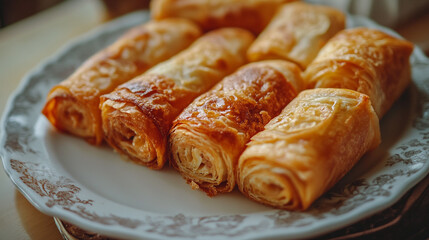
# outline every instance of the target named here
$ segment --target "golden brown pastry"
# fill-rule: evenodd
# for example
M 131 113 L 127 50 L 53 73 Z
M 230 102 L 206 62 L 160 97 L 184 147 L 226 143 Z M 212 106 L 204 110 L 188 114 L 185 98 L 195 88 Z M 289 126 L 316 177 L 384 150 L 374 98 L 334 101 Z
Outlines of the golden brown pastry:
M 292 61 L 299 64 L 304 69 L 316 57 L 318 52 L 327 41 L 339 31 L 345 28 L 345 15 L 340 11 L 330 7 L 314 5 L 301 2 L 294 2 L 296 3 L 285 4 L 281 7 L 266 28 L 258 37 L 249 49 L 247 54 L 250 61 L 257 61 L 267 59 L 282 59 Z
M 295 64 L 280 60 L 269 60 L 245 65 L 233 74 L 225 78 L 213 88 L 193 101 L 179 116 L 174 122 L 170 134 L 170 162 L 182 175 L 193 188 L 198 188 L 206 192 L 210 197 L 219 193 L 232 191 L 235 186 L 235 170 L 239 155 L 244 149 L 246 144 L 253 135 L 262 130 L 265 124 L 275 116 L 296 96 L 303 86 L 300 68 Z
M 367 94 L 370 98 L 375 109 L 380 119 L 385 114 L 394 102 L 402 93 L 410 82 L 411 78 L 409 57 L 413 50 L 413 44 L 405 40 L 395 38 L 378 30 L 365 28 L 356 28 L 341 31 L 326 44 L 315 59 L 313 63 L 310 64 L 305 72 L 304 77 L 307 84 L 307 88 L 345 88 L 355 90 Z
M 169 60 L 159 64 L 149 70 L 144 74 L 120 86 L 112 93 L 102 96 L 100 107 L 102 111 L 103 128 L 106 141 L 120 153 L 124 154 L 136 162 L 154 169 L 161 169 L 166 161 L 167 136 L 173 121 L 186 106 L 195 98 L 213 86 L 223 78 L 245 63 L 245 52 L 255 38 L 250 32 L 237 28 L 225 28 L 210 32 L 200 38 L 186 50 L 175 56 Z
M 267 25 L 277 9 L 281 4 L 293 1 L 294 0 L 152 0 L 150 8 L 153 19 L 162 19 L 172 17 L 178 17 L 190 19 L 198 24 L 205 30 L 210 30 L 222 27 L 240 27 L 251 31 L 256 34 L 262 31 L 265 26 Z
M 42 112 L 53 125 L 58 129 L 86 139 L 92 144 L 100 144 L 103 139 L 101 124 L 101 113 L 99 109 L 99 97 L 103 94 L 110 92 L 119 85 L 141 74 L 152 66 L 169 58 L 187 47 L 202 34 L 199 29 L 193 22 L 182 19 L 169 19 L 160 21 L 152 21 L 132 29 L 111 45 L 90 58 L 69 77 L 51 90 L 47 98 L 47 102 Z
M 279 208 L 293 210 L 305 210 L 320 196 L 330 188 L 351 169 L 354 164 L 369 150 L 376 148 L 380 141 L 379 120 L 371 105 L 369 97 L 358 92 L 346 89 L 337 89 L 322 88 L 302 91 L 281 113 L 267 124 L 264 130 L 253 136 L 246 149 L 238 160 L 237 183 L 241 191 L 250 198 L 260 203 Z

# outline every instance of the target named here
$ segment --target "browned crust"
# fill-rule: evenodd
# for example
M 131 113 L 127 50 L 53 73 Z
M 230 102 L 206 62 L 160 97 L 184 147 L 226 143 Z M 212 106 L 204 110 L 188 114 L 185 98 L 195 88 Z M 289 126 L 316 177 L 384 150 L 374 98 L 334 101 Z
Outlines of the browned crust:
M 308 67 L 304 74 L 304 78 L 307 83 L 307 88 L 321 87 L 328 88 L 334 87 L 339 88 L 346 88 L 358 91 L 369 95 L 373 104 L 375 110 L 380 118 L 388 111 L 394 102 L 402 93 L 411 81 L 411 75 L 409 58 L 413 50 L 413 44 L 408 41 L 396 38 L 378 30 L 365 28 L 356 28 L 341 31 L 328 42 L 321 51 L 316 59 Z
M 103 123 L 103 130 L 109 143 L 120 152 L 136 160 L 141 160 L 146 166 L 149 160 L 158 163 L 149 165 L 156 170 L 161 168 L 167 160 L 166 153 L 168 132 L 175 117 L 196 97 L 209 89 L 225 76 L 243 64 L 245 59 L 245 51 L 253 39 L 252 34 L 246 30 L 235 28 L 226 28 L 207 33 L 186 50 L 172 58 L 152 68 L 144 74 L 120 86 L 114 91 L 101 97 L 101 104 Z M 109 136 L 118 131 L 123 131 L 125 141 L 121 143 Z M 117 116 L 128 119 L 126 127 L 121 126 L 119 120 L 111 119 Z M 111 125 L 115 120 L 118 129 Z M 128 107 L 138 107 L 138 112 Z M 121 149 L 120 145 L 124 146 L 128 152 Z M 132 141 L 128 140 L 128 135 L 133 137 Z M 153 125 L 152 129 L 145 125 Z M 118 107 L 107 108 L 114 105 Z M 111 111 L 118 111 L 112 114 Z M 131 135 L 129 130 L 133 132 Z
M 98 102 L 91 98 L 87 99 L 85 103 L 70 92 L 68 88 L 58 85 L 51 90 L 49 97 L 42 111 L 42 112 L 55 128 L 64 133 L 72 133 L 87 140 L 90 144 L 98 144 L 103 140 L 102 137 L 101 128 L 97 128 L 97 126 L 101 126 L 101 119 L 97 114 L 99 113 Z
M 209 183 L 201 180 L 195 175 L 184 173 L 178 166 L 176 153 L 171 152 L 170 164 L 179 171 L 189 184 L 195 184 L 210 196 L 232 191 L 235 185 L 235 168 L 239 155 L 244 149 L 246 144 L 252 136 L 263 129 L 266 123 L 274 117 L 297 95 L 299 90 L 280 72 L 269 64 L 261 62 L 247 65 L 217 84 L 213 89 L 199 97 L 180 114 L 173 124 L 170 135 L 178 129 L 182 129 L 195 131 L 211 141 L 208 141 L 216 146 L 224 154 L 228 155 L 233 162 L 224 165 L 231 166 L 227 179 L 218 184 Z M 299 68 L 295 64 L 279 61 L 272 65 L 279 65 L 299 74 Z M 298 81 L 301 81 L 299 75 L 295 75 Z M 210 149 L 215 146 L 202 146 Z
M 99 109 L 99 97 L 114 90 L 117 86 L 141 74 L 154 65 L 170 57 L 191 44 L 201 33 L 198 27 L 190 21 L 181 19 L 170 19 L 161 21 L 152 21 L 140 26 L 131 29 L 111 45 L 94 55 L 86 61 L 67 79 L 63 81 L 52 89 L 47 98 L 47 102 L 42 112 L 57 129 L 85 138 L 91 143 L 97 145 L 101 143 L 103 139 L 103 133 L 101 123 L 101 113 Z M 62 104 L 67 104 L 72 108 L 79 109 L 83 118 L 88 118 L 83 120 L 89 126 L 83 126 L 64 120 L 64 114 L 68 110 L 60 111 L 59 108 L 66 107 Z M 170 47 L 164 46 L 161 50 L 160 45 L 166 44 L 164 39 L 156 42 L 152 41 L 168 34 L 172 35 L 168 39 L 176 39 L 174 47 Z
M 117 145 L 118 137 L 113 134 L 115 129 L 104 129 L 107 142 L 119 152 L 128 156 L 136 162 L 147 166 L 154 169 L 160 169 L 166 162 L 165 150 L 168 132 L 174 119 L 186 105 L 188 105 L 196 96 L 195 92 L 188 91 L 175 85 L 174 80 L 165 77 L 161 75 L 143 75 L 141 77 L 122 85 L 117 89 L 111 93 L 101 97 L 101 107 L 106 100 L 111 100 L 120 103 L 126 103 L 138 107 L 139 113 L 123 115 L 120 121 L 124 121 L 129 126 L 133 126 L 141 132 L 148 136 L 158 153 L 156 159 L 150 162 L 146 163 L 128 154 Z M 151 125 L 143 127 L 143 123 Z M 111 117 L 115 117 L 114 113 Z
M 273 119 L 265 126 L 265 130 L 254 136 L 241 156 L 239 160 L 237 179 L 239 188 L 245 195 L 254 200 L 274 207 L 293 210 L 305 210 L 320 196 L 331 187 L 350 170 L 357 161 L 369 150 L 376 148 L 380 142 L 380 135 L 378 119 L 372 107 L 368 96 L 351 90 L 341 89 L 314 89 L 301 92 L 282 112 L 279 116 Z M 260 178 L 276 178 L 266 186 L 273 186 L 271 190 L 265 187 L 257 187 L 262 181 L 250 181 L 256 172 Z M 274 191 L 274 200 L 268 196 Z M 289 192 L 289 199 L 285 193 Z M 314 110 L 319 111 L 316 115 Z
M 151 14 L 154 19 L 162 19 L 170 17 L 180 17 L 189 19 L 199 24 L 202 29 L 206 31 L 224 27 L 237 27 L 246 29 L 256 34 L 260 33 L 268 23 L 280 5 L 295 0 L 253 0 L 239 1 L 233 0 L 229 1 L 207 0 L 196 0 L 192 1 L 186 0 L 154 0 L 151 4 Z
M 275 69 L 267 67 L 250 66 L 242 69 L 227 77 L 212 90 L 196 99 L 193 104 L 187 107 L 179 117 L 174 121 L 174 125 L 185 124 L 192 125 L 204 132 L 211 138 L 223 145 L 228 145 L 237 143 L 236 135 L 237 131 L 245 133 L 247 138 L 262 130 L 265 125 L 270 119 L 279 114 L 284 107 L 289 102 L 296 96 L 298 92 L 290 83 L 286 81 L 285 77 Z M 227 122 L 223 121 L 226 117 Z
M 249 49 L 247 53 L 249 61 L 257 61 L 271 59 L 282 59 L 294 62 L 298 64 L 303 70 L 316 57 L 318 52 L 326 43 L 331 38 L 339 31 L 344 29 L 346 18 L 343 12 L 331 7 L 309 4 L 302 2 L 293 2 L 295 3 L 285 4 L 279 8 L 270 23 L 258 37 Z

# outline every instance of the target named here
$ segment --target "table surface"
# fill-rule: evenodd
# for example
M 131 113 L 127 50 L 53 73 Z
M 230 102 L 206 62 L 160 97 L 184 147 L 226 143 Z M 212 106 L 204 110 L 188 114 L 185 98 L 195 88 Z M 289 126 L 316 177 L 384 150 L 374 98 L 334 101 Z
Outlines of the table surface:
M 1 75 L 0 82 L 0 113 L 3 113 L 5 106 L 10 95 L 19 84 L 22 78 L 32 69 L 72 39 L 88 31 L 105 22 L 106 16 L 105 8 L 101 1 L 67 1 L 27 19 L 0 30 L 0 71 Z M 52 217 L 42 214 L 28 202 L 25 198 L 14 186 L 4 171 L 0 170 L 0 239 L 62 239 Z M 402 35 L 424 49 L 428 54 L 429 46 L 429 12 L 422 16 L 401 26 L 396 30 Z

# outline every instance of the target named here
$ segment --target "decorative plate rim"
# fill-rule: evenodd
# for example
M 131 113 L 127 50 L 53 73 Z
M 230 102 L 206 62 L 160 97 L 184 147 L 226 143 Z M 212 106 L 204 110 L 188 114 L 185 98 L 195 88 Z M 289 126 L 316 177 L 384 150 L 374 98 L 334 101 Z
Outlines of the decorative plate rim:
M 48 157 L 42 141 L 36 136 L 34 126 L 41 113 L 36 106 L 44 103 L 44 95 L 36 87 L 47 81 L 37 82 L 37 78 L 52 71 L 51 67 L 75 48 L 116 32 L 120 32 L 134 25 L 149 20 L 149 11 L 139 11 L 106 24 L 75 40 L 65 46 L 52 57 L 42 63 L 33 71 L 27 75 L 9 99 L 1 121 L 0 155 L 7 175 L 19 190 L 37 209 L 46 214 L 57 217 L 88 230 L 114 237 L 163 239 L 167 237 L 178 239 L 198 238 L 211 239 L 230 237 L 238 237 L 247 239 L 274 238 L 293 238 L 312 237 L 335 230 L 382 210 L 392 205 L 413 186 L 425 177 L 429 171 L 429 131 L 429 77 L 423 79 L 424 71 L 428 77 L 429 61 L 417 47 L 412 56 L 412 65 L 418 80 L 413 79 L 416 87 L 415 92 L 419 94 L 416 104 L 421 108 L 407 132 L 406 138 L 397 144 L 386 159 L 384 168 L 389 167 L 391 172 L 385 170 L 382 175 L 362 177 L 336 191 L 330 191 L 307 212 L 292 212 L 281 210 L 271 210 L 263 213 L 208 216 L 190 216 L 183 213 L 173 215 L 148 213 L 140 218 L 134 218 L 114 215 L 104 216 L 102 212 L 98 212 L 97 197 L 77 181 L 57 174 L 44 160 Z M 352 20 L 353 24 L 375 27 L 397 36 L 392 30 L 380 26 L 365 18 L 348 15 L 348 20 Z M 332 218 L 336 221 L 327 222 L 316 225 L 309 220 Z M 352 202 L 363 195 L 367 197 L 356 201 L 363 205 L 357 207 Z M 396 195 L 389 192 L 389 188 L 397 190 Z M 400 179 L 402 186 L 396 186 Z M 383 200 L 373 200 L 381 196 Z

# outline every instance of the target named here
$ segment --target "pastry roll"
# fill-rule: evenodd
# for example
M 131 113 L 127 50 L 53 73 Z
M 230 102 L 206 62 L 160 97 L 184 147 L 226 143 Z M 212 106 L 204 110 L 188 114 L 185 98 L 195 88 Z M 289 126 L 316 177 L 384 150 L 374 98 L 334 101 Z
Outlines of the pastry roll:
M 132 29 L 111 45 L 93 56 L 82 65 L 68 78 L 52 89 L 47 97 L 47 102 L 42 112 L 53 125 L 58 129 L 86 139 L 92 144 L 100 144 L 103 139 L 101 124 L 101 113 L 99 109 L 99 97 L 103 94 L 110 92 L 119 85 L 141 74 L 152 66 L 169 58 L 187 47 L 201 35 L 199 27 L 188 20 L 180 19 L 168 19 L 160 21 L 152 21 Z
M 186 106 L 190 104 L 195 98 L 208 90 L 223 78 L 245 63 L 245 52 L 255 38 L 250 32 L 237 28 L 226 28 L 210 32 L 200 38 L 186 50 L 166 61 L 155 66 L 142 75 L 120 86 L 112 93 L 102 96 L 100 106 L 102 111 L 103 129 L 106 141 L 120 153 L 128 156 L 131 160 L 154 169 L 161 169 L 166 161 L 166 154 L 167 138 L 172 122 Z
M 292 63 L 280 60 L 270 60 L 246 65 L 231 75 L 225 78 L 213 88 L 193 101 L 179 116 L 174 122 L 170 134 L 170 162 L 182 175 L 193 188 L 198 188 L 206 192 L 210 197 L 219 193 L 232 191 L 235 186 L 235 170 L 239 155 L 244 149 L 246 144 L 252 136 L 263 129 L 264 125 L 281 111 L 297 94 L 303 88 L 303 82 L 300 75 L 300 68 Z
M 248 50 L 247 56 L 250 61 L 257 61 L 267 59 L 284 59 L 297 63 L 304 69 L 317 55 L 319 51 L 326 42 L 339 31 L 345 28 L 345 15 L 340 11 L 330 7 L 314 5 L 301 2 L 294 2 L 296 3 L 285 4 L 279 9 L 267 27 L 258 37 Z
M 266 125 L 264 130 L 253 136 L 247 147 L 239 159 L 237 174 L 237 183 L 241 191 L 250 198 L 258 202 L 274 207 L 291 210 L 305 210 L 320 196 L 330 188 L 351 169 L 354 164 L 369 150 L 376 148 L 380 142 L 379 120 L 371 105 L 369 96 L 349 89 L 334 89 L 322 88 L 303 91 L 277 116 Z
M 284 3 L 294 1 L 292 0 L 152 0 L 150 8 L 153 19 L 162 19 L 172 17 L 179 17 L 189 19 L 200 25 L 205 30 L 210 30 L 222 27 L 240 27 L 249 30 L 256 34 L 262 31 L 264 27 L 268 24 L 270 20 L 279 6 Z
M 413 50 L 413 44 L 405 40 L 395 38 L 378 30 L 365 28 L 346 29 L 339 33 L 328 42 L 319 53 L 314 62 L 310 64 L 305 72 L 304 77 L 307 84 L 307 88 L 345 88 L 354 90 L 368 95 L 370 98 L 375 110 L 380 118 L 385 114 L 394 102 L 402 93 L 410 82 L 411 77 L 409 57 Z

